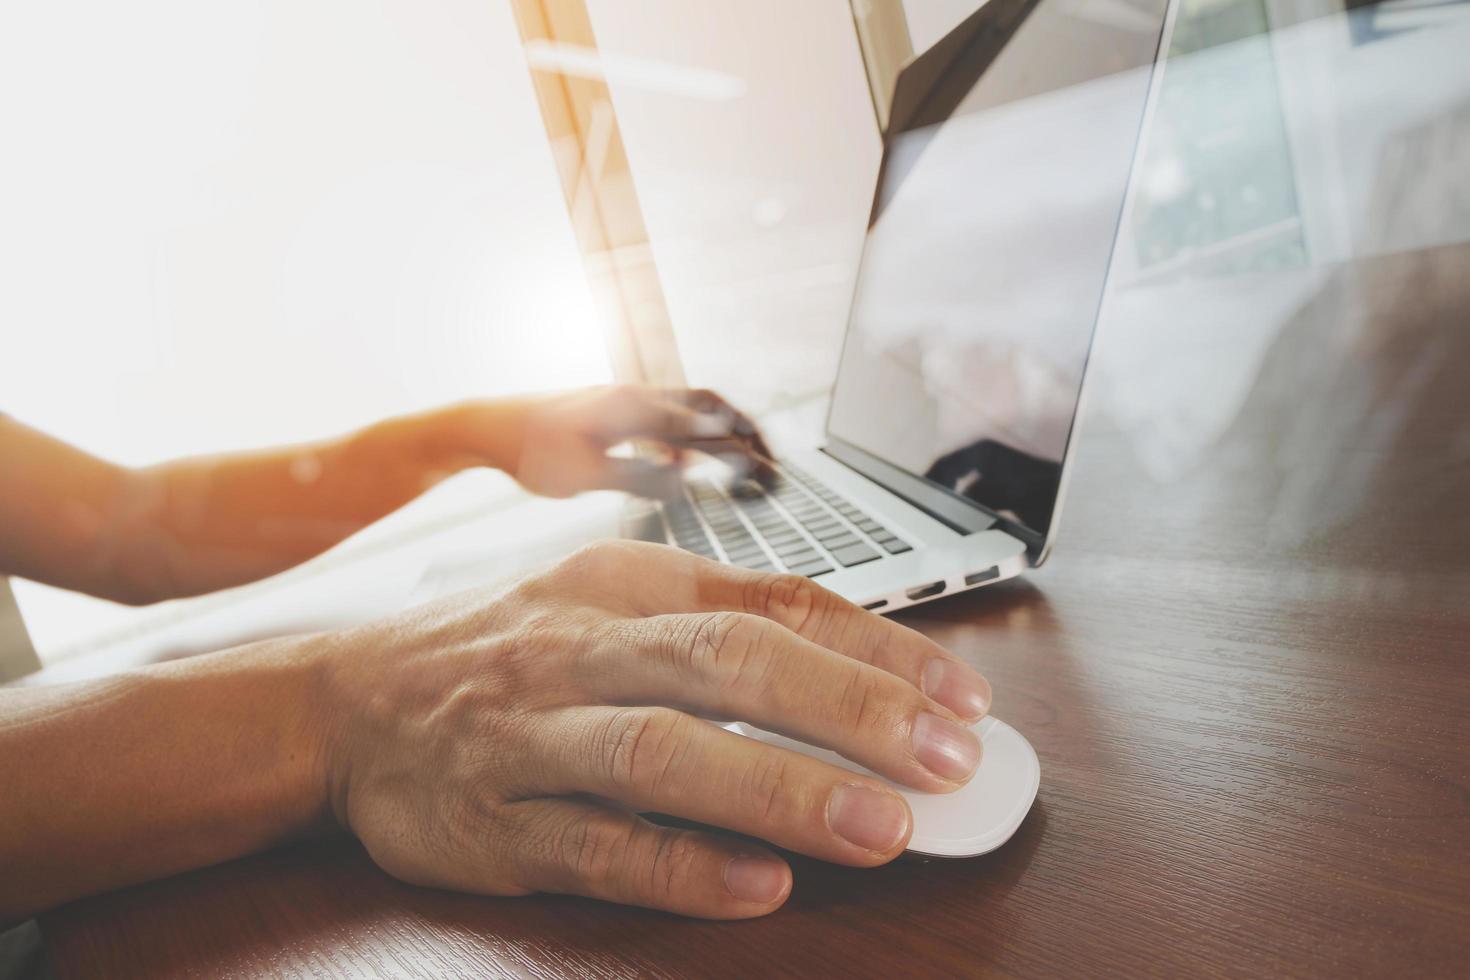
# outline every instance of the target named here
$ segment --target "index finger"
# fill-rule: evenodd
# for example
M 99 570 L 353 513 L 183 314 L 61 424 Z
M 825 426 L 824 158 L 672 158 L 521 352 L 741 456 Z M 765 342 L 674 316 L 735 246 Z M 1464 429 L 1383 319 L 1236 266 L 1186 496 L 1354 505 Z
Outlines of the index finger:
M 601 427 L 608 437 L 645 439 L 661 442 L 671 447 L 694 449 L 740 465 L 749 463 L 748 472 L 764 485 L 771 486 L 775 478 L 774 461 L 769 447 L 752 421 L 715 393 L 705 390 L 660 389 L 631 386 L 613 390 L 610 397 L 598 405 Z
M 747 415 L 737 409 L 716 392 L 708 389 L 684 389 L 665 392 L 668 397 L 703 415 L 716 415 L 728 420 L 731 436 L 741 443 L 746 454 L 754 464 L 754 475 L 763 485 L 770 486 L 776 475 L 774 455 L 755 422 Z M 692 448 L 702 448 L 696 443 Z
M 619 595 L 639 615 L 728 611 L 752 613 L 771 620 L 811 642 L 897 675 L 960 717 L 972 722 L 989 712 L 992 691 L 985 678 L 947 650 L 915 630 L 865 610 L 801 576 L 753 571 L 713 562 L 664 545 L 628 542 L 618 546 L 608 573 L 619 580 Z

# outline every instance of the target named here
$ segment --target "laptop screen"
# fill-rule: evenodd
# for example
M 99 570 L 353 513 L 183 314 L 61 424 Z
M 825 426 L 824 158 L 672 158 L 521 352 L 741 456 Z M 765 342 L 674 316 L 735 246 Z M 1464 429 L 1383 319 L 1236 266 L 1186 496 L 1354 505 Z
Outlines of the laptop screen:
M 829 435 L 1044 537 L 1050 526 L 1082 378 L 1133 159 L 1167 0 L 993 0 L 903 73 L 898 85 L 883 166 L 828 423 Z

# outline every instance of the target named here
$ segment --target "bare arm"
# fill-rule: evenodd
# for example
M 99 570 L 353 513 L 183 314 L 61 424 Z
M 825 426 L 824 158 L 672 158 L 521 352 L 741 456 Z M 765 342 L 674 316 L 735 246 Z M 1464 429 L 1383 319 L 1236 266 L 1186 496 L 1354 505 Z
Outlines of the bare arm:
M 349 435 L 320 443 L 227 456 L 181 460 L 135 471 L 101 460 L 13 420 L 0 416 L 0 571 L 134 605 L 207 592 L 264 578 L 307 560 L 400 507 L 445 477 L 472 466 L 504 469 L 534 491 L 560 496 L 600 487 L 652 495 L 668 474 L 644 463 L 607 457 L 607 449 L 630 438 L 649 438 L 679 447 L 711 441 L 706 418 L 726 427 L 712 441 L 766 452 L 749 423 L 710 393 L 608 388 L 557 396 L 469 403 L 384 422 Z
M 134 604 L 211 591 L 258 579 L 301 563 L 407 502 L 469 460 L 452 460 L 435 437 L 447 428 L 448 412 L 391 421 L 333 441 L 224 457 L 191 459 L 135 470 L 109 463 L 8 418 L 0 418 L 0 570 L 57 586 Z
M 231 858 L 333 824 L 322 783 L 320 724 L 313 707 L 318 663 L 310 640 L 270 643 L 89 683 L 50 688 L 0 689 L 0 860 L 0 929 L 68 900 Z

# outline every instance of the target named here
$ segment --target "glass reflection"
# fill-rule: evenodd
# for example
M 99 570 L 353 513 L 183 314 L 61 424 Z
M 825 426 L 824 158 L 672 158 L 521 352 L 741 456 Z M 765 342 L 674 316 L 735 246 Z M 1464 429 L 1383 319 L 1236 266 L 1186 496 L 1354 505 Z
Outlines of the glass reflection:
M 1278 348 L 1280 333 L 1307 308 L 1351 310 L 1365 288 L 1343 264 L 1363 258 L 1470 240 L 1470 38 L 1470 5 L 1462 0 L 1415 0 L 1342 7 L 1271 0 L 1186 0 L 1180 4 L 1162 79 L 1138 155 L 1131 212 L 1117 225 L 1149 77 L 1151 15 L 1155 37 L 1163 9 L 1142 5 L 1042 1 L 943 126 L 926 125 L 893 136 L 884 186 L 869 238 L 830 422 L 833 434 L 1038 530 L 1046 531 L 1110 250 L 1114 256 L 1104 320 L 1110 339 L 1095 353 L 1096 408 L 1126 433 L 1149 476 L 1168 481 L 1187 471 L 1231 428 Z

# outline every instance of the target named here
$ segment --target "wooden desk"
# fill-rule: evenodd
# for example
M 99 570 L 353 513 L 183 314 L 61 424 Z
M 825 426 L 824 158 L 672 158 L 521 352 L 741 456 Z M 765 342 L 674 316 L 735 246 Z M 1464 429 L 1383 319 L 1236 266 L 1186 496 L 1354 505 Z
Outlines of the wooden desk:
M 1030 737 L 1044 766 L 1039 801 L 1016 837 L 998 853 L 972 860 L 897 863 L 865 872 L 796 859 L 796 889 L 787 907 L 765 920 L 719 925 L 562 897 L 492 900 L 414 889 L 386 877 L 347 839 L 306 844 L 64 907 L 42 920 L 58 976 L 623 976 L 1260 975 L 1443 975 L 1462 972 L 1470 953 L 1470 419 L 1470 246 L 1453 246 L 1365 261 L 1316 282 L 1261 346 L 1225 344 L 1209 331 L 1151 362 L 1158 371 L 1179 370 L 1209 352 L 1219 371 L 1246 370 L 1222 424 L 1170 446 L 1112 421 L 1121 389 L 1101 392 L 1085 428 L 1063 543 L 1048 566 L 1028 579 L 926 606 L 905 618 L 983 668 L 996 688 L 995 712 Z M 1099 364 L 1100 377 L 1117 376 L 1132 342 L 1145 339 L 1143 320 L 1115 330 Z

